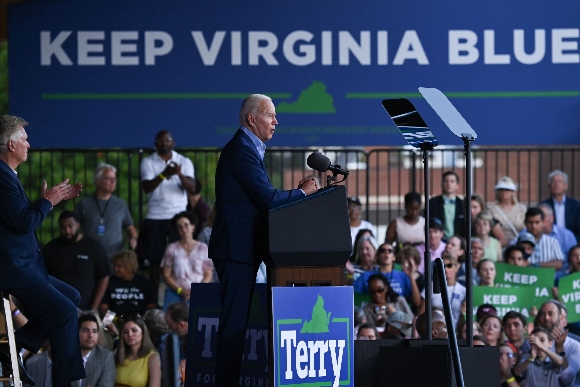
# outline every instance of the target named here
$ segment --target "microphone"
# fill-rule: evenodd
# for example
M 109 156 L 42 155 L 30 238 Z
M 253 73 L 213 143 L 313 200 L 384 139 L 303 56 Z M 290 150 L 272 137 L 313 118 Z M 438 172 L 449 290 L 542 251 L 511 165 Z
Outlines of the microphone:
M 330 171 L 337 175 L 340 174 L 340 175 L 349 176 L 349 171 L 341 169 L 340 165 L 331 165 L 330 159 L 319 152 L 317 150 L 307 157 L 307 165 L 311 168 L 317 171 L 322 172 Z

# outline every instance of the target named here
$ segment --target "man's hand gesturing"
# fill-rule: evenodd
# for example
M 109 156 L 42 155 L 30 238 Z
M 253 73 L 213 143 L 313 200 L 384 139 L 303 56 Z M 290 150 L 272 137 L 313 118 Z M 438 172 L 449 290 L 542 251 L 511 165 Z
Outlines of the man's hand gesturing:
M 68 183 L 70 179 L 67 179 L 51 188 L 47 188 L 47 182 L 43 180 L 41 191 L 41 196 L 46 199 L 50 201 L 53 206 L 64 200 L 68 200 L 78 196 L 82 190 L 82 185 L 79 183 L 72 185 Z

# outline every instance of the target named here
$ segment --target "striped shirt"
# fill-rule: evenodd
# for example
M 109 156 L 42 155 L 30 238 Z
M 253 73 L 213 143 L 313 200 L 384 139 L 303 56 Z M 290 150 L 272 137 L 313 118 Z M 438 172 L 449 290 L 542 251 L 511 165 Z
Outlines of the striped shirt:
M 549 236 L 543 233 L 538 242 L 537 240 L 534 252 L 529 259 L 530 264 L 539 264 L 559 260 L 563 261 L 563 257 L 562 250 L 558 241 L 556 238 Z

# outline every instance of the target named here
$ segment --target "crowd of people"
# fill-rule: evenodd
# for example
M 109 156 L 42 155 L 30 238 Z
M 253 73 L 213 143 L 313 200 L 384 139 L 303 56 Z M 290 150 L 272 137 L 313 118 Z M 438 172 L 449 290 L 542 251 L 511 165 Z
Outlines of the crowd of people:
M 580 270 L 580 202 L 566 196 L 568 177 L 563 171 L 554 171 L 549 175 L 550 198 L 529 209 L 516 199 L 517 185 L 508 177 L 501 178 L 495 187 L 496 199 L 490 207 L 481 195 L 473 195 L 470 210 L 459 196 L 459 176 L 450 170 L 442 175 L 442 194 L 430 199 L 430 219 L 428 224 L 422 214 L 422 201 L 419 192 L 410 192 L 404 196 L 405 215 L 390 221 L 382 245 L 372 224 L 362 219 L 362 203 L 358 197 L 348 197 L 348 206 L 353 252 L 344 269 L 344 284 L 353 286 L 356 293 L 367 295 L 367 300 L 355 314 L 357 340 L 425 338 L 430 328 L 433 339 L 446 339 L 451 333 L 465 339 L 466 259 L 471 256 L 473 286 L 494 287 L 497 262 L 520 266 L 555 268 L 556 273 L 550 300 L 537 307 L 533 323 L 518 311 L 510 311 L 502 317 L 492 305 L 479 305 L 473 329 L 475 343 L 500 347 L 501 382 L 508 386 L 573 385 L 580 366 L 580 324 L 568 324 L 566 309 L 559 299 L 558 280 Z M 149 195 L 147 217 L 137 228 L 126 203 L 116 196 L 117 169 L 111 164 L 100 164 L 94 171 L 95 192 L 89 193 L 77 203 L 73 211 L 62 211 L 58 217 L 59 235 L 41 249 L 49 275 L 76 289 L 79 298 L 71 297 L 78 307 L 78 335 L 86 377 L 73 383 L 77 386 L 160 386 L 166 369 L 179 369 L 177 383 L 184 379 L 191 283 L 218 282 L 216 270 L 207 249 L 216 214 L 200 196 L 201 184 L 195 177 L 192 161 L 172 150 L 175 144 L 169 131 L 160 131 L 155 138 L 156 152 L 142 161 L 141 168 L 142 189 Z M 442 258 L 452 312 L 452 326 L 447 326 L 442 314 L 442 296 L 433 293 L 431 327 L 425 325 L 425 281 L 424 252 L 431 250 L 431 259 Z M 24 382 L 52 387 L 51 367 L 53 350 L 47 342 L 39 353 L 27 352 Z M 16 297 L 13 304 L 13 317 L 18 326 L 26 325 L 28 310 Z M 163 352 L 170 334 L 179 337 L 180 359 Z M 471 255 L 465 241 L 465 212 L 472 211 Z M 158 302 L 161 279 L 165 290 L 163 301 Z M 141 273 L 145 262 L 150 267 L 146 276 Z
M 48 275 L 62 281 L 78 292 L 80 299 L 75 301 L 77 305 L 80 352 L 86 377 L 72 382 L 72 387 L 109 386 L 154 387 L 164 385 L 183 385 L 185 378 L 186 338 L 188 329 L 191 283 L 215 281 L 213 263 L 208 257 L 208 237 L 211 230 L 211 207 L 200 197 L 201 183 L 195 179 L 192 161 L 173 151 L 174 142 L 170 132 L 160 131 L 155 138 L 156 151 L 141 163 L 142 188 L 149 196 L 147 217 L 138 230 L 125 201 L 116 196 L 117 169 L 111 164 L 102 163 L 94 171 L 95 191 L 89 193 L 76 203 L 73 211 L 65 210 L 58 215 L 59 235 L 41 248 Z M 20 350 L 24 365 L 21 369 L 22 380 L 26 386 L 53 386 L 53 353 L 59 350 L 46 341 L 40 351 Z M 21 303 L 17 296 L 12 298 L 12 310 L 16 328 L 28 325 L 28 316 L 34 316 L 35 312 Z M 165 350 L 174 335 L 180 344 L 179 358 L 175 358 L 174 351 Z M 165 298 L 159 303 L 160 277 L 165 289 Z M 2 355 L 3 371 L 9 372 L 8 358 Z M 194 239 L 198 234 L 206 243 Z M 144 261 L 150 266 L 146 271 Z
M 472 220 L 471 255 L 466 248 L 465 203 L 459 196 L 459 176 L 451 171 L 442 174 L 442 195 L 430 199 L 430 218 L 427 225 L 421 210 L 421 196 L 414 191 L 404 196 L 405 215 L 394 220 L 388 226 L 383 244 L 379 244 L 372 225 L 363 229 L 359 220 L 362 210 L 360 200 L 354 197 L 348 199 L 351 230 L 354 234 L 352 255 L 345 268 L 344 283 L 353 285 L 354 291 L 367 297 L 355 310 L 355 327 L 357 340 L 391 339 L 395 338 L 418 339 L 428 337 L 425 315 L 424 253 L 427 248 L 431 251 L 431 261 L 441 257 L 443 262 L 452 317 L 451 327 L 444 321 L 441 294 L 433 292 L 431 338 L 446 339 L 452 334 L 461 339 L 466 339 L 466 261 L 471 256 L 473 287 L 500 287 L 496 280 L 496 264 L 554 269 L 553 285 L 549 300 L 531 308 L 527 317 L 517 310 L 500 311 L 491 304 L 474 305 L 473 342 L 475 346 L 500 346 L 500 379 L 503 386 L 573 386 L 580 371 L 580 323 L 568 323 L 568 314 L 559 293 L 558 283 L 564 277 L 580 271 L 580 246 L 577 239 L 580 219 L 580 202 L 566 196 L 568 175 L 557 169 L 549 175 L 548 184 L 552 196 L 530 208 L 516 200 L 517 185 L 508 177 L 501 178 L 495 187 L 496 200 L 488 207 L 482 195 L 474 194 L 471 199 L 471 216 Z M 429 229 L 425 242 L 425 227 Z

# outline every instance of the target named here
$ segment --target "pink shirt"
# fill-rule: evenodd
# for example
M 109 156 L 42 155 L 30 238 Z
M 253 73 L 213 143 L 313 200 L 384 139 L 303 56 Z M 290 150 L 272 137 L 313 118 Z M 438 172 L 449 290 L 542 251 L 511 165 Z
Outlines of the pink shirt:
M 432 249 L 431 254 L 431 261 L 433 261 L 437 258 L 441 258 L 442 255 L 445 250 L 446 244 L 446 243 L 442 241 L 437 249 L 433 251 Z M 421 257 L 421 262 L 417 269 L 419 273 L 424 274 L 424 262 L 425 244 L 421 244 L 416 246 L 416 248 L 419 252 Z
M 213 269 L 213 262 L 208 258 L 208 246 L 199 241 L 188 256 L 186 252 L 178 241 L 168 244 L 160 266 L 164 268 L 171 268 L 172 272 L 171 276 L 178 286 L 187 289 L 191 289 L 191 283 L 201 283 L 204 277 L 204 271 Z

